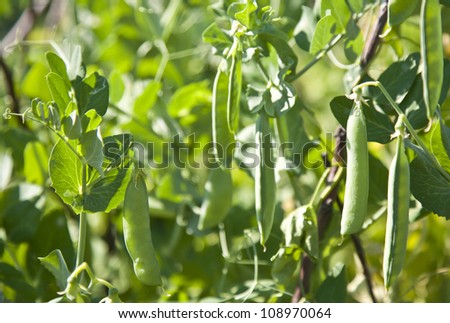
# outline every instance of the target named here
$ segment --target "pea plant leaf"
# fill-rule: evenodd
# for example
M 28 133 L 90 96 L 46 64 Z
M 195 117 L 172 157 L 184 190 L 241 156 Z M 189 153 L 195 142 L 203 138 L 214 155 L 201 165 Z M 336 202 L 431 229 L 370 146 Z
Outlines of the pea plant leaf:
M 99 129 L 93 130 L 83 134 L 79 140 L 82 155 L 83 155 L 88 165 L 89 165 L 96 169 L 100 173 L 98 174 L 103 174 L 102 166 L 103 162 L 103 145 L 101 135 Z
M 398 0 L 390 0 L 388 6 L 388 23 L 390 27 L 395 26 L 400 24 L 406 20 L 410 16 L 411 16 L 417 7 L 419 0 L 406 1 Z
M 448 202 L 450 198 L 450 183 L 439 171 L 433 164 L 421 148 L 408 141 L 405 141 L 405 145 L 416 152 L 416 156 L 410 164 L 411 180 L 411 191 L 415 198 L 427 209 L 438 215 L 450 220 L 450 205 Z
M 67 88 L 71 88 L 71 84 L 67 73 L 67 69 L 66 65 L 62 59 L 56 54 L 52 52 L 47 52 L 45 56 L 46 56 L 46 59 L 51 71 L 58 75 L 63 79 L 65 84 Z
M 105 114 L 109 104 L 109 86 L 106 78 L 100 75 L 96 71 L 88 77 L 83 79 L 78 76 L 72 83 L 73 87 L 74 87 L 80 115 L 84 115 L 87 111 L 94 108 L 101 117 Z
M 347 292 L 347 288 L 346 267 L 342 263 L 338 263 L 327 276 L 326 278 L 319 287 L 316 294 L 316 301 L 322 303 L 342 303 L 346 301 Z
M 331 40 L 336 33 L 336 19 L 332 15 L 328 15 L 321 18 L 317 24 L 314 32 L 309 51 L 312 54 L 316 54 L 324 49 Z
M 364 106 L 362 109 L 366 118 L 368 141 L 373 141 L 381 143 L 386 143 L 390 142 L 390 137 L 394 132 L 394 126 L 387 115 L 379 111 L 369 102 L 369 106 Z M 337 96 L 330 103 L 331 110 L 333 114 L 342 126 L 346 127 L 348 117 L 353 104 L 353 101 L 344 96 Z
M 53 72 L 47 73 L 47 83 L 51 93 L 52 97 L 58 108 L 61 115 L 64 115 L 67 106 L 71 100 L 69 94 L 70 88 L 66 84 L 63 78 L 59 75 Z
M 321 15 L 322 17 L 326 15 L 328 10 L 329 10 L 331 14 L 334 18 L 337 23 L 338 28 L 336 32 L 338 33 L 346 30 L 347 24 L 351 17 L 351 12 L 345 1 L 322 0 L 321 5 Z
M 68 267 L 64 259 L 63 253 L 58 249 L 51 251 L 46 257 L 37 257 L 41 263 L 55 278 L 58 287 L 61 291 L 65 289 L 67 284 L 67 280 L 70 274 Z
M 66 204 L 71 205 L 75 212 L 78 213 L 82 210 L 80 196 L 82 188 L 82 163 L 79 158 L 75 153 L 73 149 L 69 148 L 68 144 L 62 140 L 59 140 L 54 147 L 50 155 L 49 164 L 49 173 L 52 184 L 56 192 Z

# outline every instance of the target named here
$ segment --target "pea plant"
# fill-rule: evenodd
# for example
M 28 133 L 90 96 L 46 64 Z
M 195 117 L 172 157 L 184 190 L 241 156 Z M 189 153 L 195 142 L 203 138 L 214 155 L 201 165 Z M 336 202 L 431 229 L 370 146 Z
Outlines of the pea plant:
M 57 9 L 56 1 L 47 1 L 44 10 L 33 3 L 0 4 L 0 16 L 10 17 L 32 10 L 34 18 L 26 24 L 12 20 L 2 28 L 1 67 L 6 83 L 0 90 L 4 103 L 0 145 L 0 300 L 18 302 L 146 302 L 158 301 L 263 302 L 449 302 L 450 253 L 447 247 L 450 234 L 450 132 L 447 94 L 450 86 L 450 2 L 435 0 L 272 1 L 268 0 L 216 1 L 76 1 L 71 8 Z

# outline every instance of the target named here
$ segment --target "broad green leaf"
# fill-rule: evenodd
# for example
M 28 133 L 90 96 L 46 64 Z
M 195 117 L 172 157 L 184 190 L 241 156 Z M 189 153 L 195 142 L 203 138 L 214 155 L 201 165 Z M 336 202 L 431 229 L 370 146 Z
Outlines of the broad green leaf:
M 336 20 L 332 15 L 328 15 L 321 18 L 317 24 L 314 32 L 309 51 L 312 54 L 316 54 L 324 49 L 332 39 L 336 32 Z
M 388 116 L 377 110 L 372 104 L 368 103 L 370 106 L 363 106 L 363 111 L 366 118 L 367 128 L 367 133 L 368 141 L 373 141 L 381 143 L 386 143 L 390 142 L 390 137 L 394 132 L 394 127 Z M 348 117 L 353 104 L 353 101 L 344 96 L 337 96 L 330 103 L 331 111 L 335 117 L 343 127 L 346 127 Z
M 0 150 L 0 166 L 1 164 L 0 173 L 0 191 L 1 191 L 6 188 L 6 187 L 10 181 L 12 175 L 13 167 L 13 160 L 9 151 Z
M 69 270 L 62 254 L 60 250 L 56 249 L 51 252 L 51 253 L 44 257 L 40 257 L 38 258 L 42 265 L 55 277 L 57 285 L 60 290 L 64 290 L 67 284 L 67 280 L 70 274 Z
M 403 101 L 399 105 L 400 109 L 405 112 L 407 118 L 415 130 L 423 128 L 427 125 L 428 121 L 427 117 L 426 108 L 423 95 L 423 81 L 421 75 L 417 75 L 409 91 Z
M 450 144 L 450 128 L 446 127 L 441 120 L 435 123 L 432 129 L 427 137 L 429 146 L 431 151 L 438 161 L 441 166 L 448 172 L 450 173 L 450 156 L 448 152 L 447 148 Z
M 102 117 L 98 114 L 96 110 L 89 110 L 83 115 L 81 119 L 81 123 L 82 133 L 86 133 L 92 131 L 97 130 L 100 125 L 102 121 Z
M 439 120 L 440 122 L 440 129 L 441 131 L 440 136 L 444 147 L 447 154 L 448 158 L 450 158 L 450 128 L 445 125 L 445 124 L 441 117 Z
M 67 116 L 62 118 L 62 128 L 64 133 L 67 138 L 72 139 L 77 139 L 81 136 L 82 132 L 82 124 L 79 116 L 76 110 L 74 110 Z
M 385 88 L 392 98 L 398 103 L 399 103 L 405 98 L 413 83 L 419 67 L 420 57 L 417 53 L 413 53 L 404 60 L 392 63 L 379 77 L 378 80 Z M 393 109 L 388 101 L 379 89 L 375 87 L 370 87 L 369 90 L 370 95 L 380 107 L 388 113 L 393 112 Z
M 127 185 L 131 177 L 131 168 L 115 168 L 105 173 L 103 177 L 99 178 L 90 184 L 88 186 L 87 191 L 83 203 L 83 207 L 85 211 L 94 212 L 109 212 L 117 207 L 122 203 Z
M 70 89 L 65 83 L 63 78 L 54 72 L 49 72 L 46 77 L 48 86 L 50 90 L 52 97 L 59 109 L 60 115 L 64 115 L 67 106 L 71 100 L 69 95 Z
M 346 29 L 347 24 L 351 17 L 351 11 L 347 5 L 346 1 L 322 0 L 321 5 L 321 15 L 322 17 L 326 15 L 328 10 L 329 10 L 331 14 L 335 19 L 337 23 L 338 28 L 337 33 L 347 30 Z
M 316 23 L 316 22 L 312 8 L 306 6 L 302 6 L 302 15 L 300 20 L 294 30 L 295 39 L 296 43 L 302 50 L 307 51 L 310 49 Z
M 319 240 L 317 224 L 317 216 L 313 208 L 309 206 L 302 206 L 290 213 L 283 221 L 281 225 L 281 229 L 285 237 L 285 246 L 288 247 L 294 245 L 298 246 L 308 254 L 312 259 L 317 260 L 319 256 Z
M 363 10 L 367 2 L 367 0 L 347 0 L 347 2 L 351 10 L 355 13 L 361 13 Z
M 192 109 L 198 106 L 203 105 L 211 105 L 211 96 L 210 83 L 207 81 L 197 82 L 188 84 L 180 88 L 172 95 L 169 103 L 167 107 L 167 110 L 170 116 L 175 117 L 187 117 L 191 113 Z
M 283 247 L 279 249 L 277 254 L 273 262 L 271 270 L 271 275 L 276 282 L 284 286 L 295 286 L 298 280 L 298 276 L 300 268 L 301 260 L 300 262 L 301 253 L 301 249 L 294 247 Z
M 218 50 L 222 51 L 226 48 L 231 46 L 232 45 L 232 41 L 222 30 L 215 22 L 206 28 L 202 35 L 203 39 L 204 42 L 209 43 Z
M 346 35 L 344 45 L 344 52 L 348 60 L 352 62 L 356 61 L 361 55 L 363 51 L 364 46 L 364 42 L 362 34 L 360 29 L 354 20 L 350 20 L 347 26 Z
M 56 192 L 66 204 L 71 205 L 76 213 L 80 213 L 82 210 L 81 204 L 82 182 L 82 163 L 78 157 L 72 149 L 68 147 L 68 144 L 62 140 L 59 140 L 54 147 L 51 153 L 49 163 L 49 174 L 54 188 Z
M 101 136 L 99 128 L 98 130 L 93 130 L 83 134 L 80 138 L 79 141 L 81 149 L 81 153 L 84 157 L 87 164 L 91 166 L 97 170 L 99 174 L 103 174 L 102 166 L 103 162 L 103 145 Z
M 257 3 L 252 0 L 247 0 L 247 3 L 245 7 L 242 11 L 237 12 L 235 15 L 235 19 L 239 21 L 242 25 L 246 26 L 250 30 L 254 28 L 257 24 L 256 18 L 256 14 L 255 13 L 258 8 Z
M 0 262 L 0 280 L 1 284 L 6 286 L 10 288 L 15 292 L 14 299 L 11 301 L 18 302 L 36 302 L 36 292 L 34 288 L 29 284 L 21 271 L 10 265 L 4 262 Z
M 347 291 L 346 266 L 341 263 L 335 266 L 322 283 L 318 288 L 316 294 L 315 301 L 322 303 L 342 303 L 346 302 Z
M 216 149 L 215 155 L 216 157 L 216 161 L 222 164 L 226 167 L 230 167 L 232 162 L 233 154 L 232 148 L 234 148 L 235 141 L 233 135 L 229 130 L 227 120 L 228 80 L 226 73 L 221 69 L 225 68 L 223 62 L 218 68 L 213 87 L 212 108 L 212 134 L 214 146 Z
M 84 77 L 82 69 L 82 61 L 81 46 L 71 43 L 66 39 L 62 42 L 62 47 L 55 45 L 53 46 L 57 53 L 59 57 L 63 59 L 67 68 L 67 73 L 69 80 L 73 81 L 78 77 Z
M 433 117 L 440 98 L 443 81 L 444 59 L 443 55 L 442 34 L 441 12 L 439 0 L 423 0 L 421 10 L 421 21 L 420 25 L 421 33 L 421 53 L 423 70 L 422 75 L 424 88 L 423 89 L 423 94 L 427 111 L 427 117 L 430 121 Z
M 398 25 L 405 21 L 415 10 L 419 2 L 419 0 L 406 1 L 402 0 L 390 0 L 388 6 L 388 22 L 389 26 L 393 26 Z
M 261 44 L 261 42 L 269 43 L 275 50 L 280 60 L 280 72 L 278 76 L 281 80 L 285 73 L 293 75 L 295 71 L 298 60 L 298 58 L 288 43 L 287 37 L 283 34 L 276 30 L 272 27 L 273 28 L 266 28 L 261 32 L 258 33 L 258 39 Z M 268 45 L 263 44 L 264 48 Z
M 29 142 L 26 146 L 24 152 L 24 174 L 27 182 L 39 185 L 43 185 L 47 179 L 47 175 L 48 155 L 45 146 L 40 142 Z
M 19 243 L 31 240 L 36 232 L 42 210 L 41 209 L 45 200 L 45 196 L 42 196 L 42 187 L 30 184 L 19 184 L 21 185 L 11 187 L 5 192 L 3 194 L 1 203 L 2 209 L 3 225 L 9 241 L 15 243 Z
M 122 79 L 122 73 L 118 70 L 113 70 L 109 76 L 110 92 L 110 98 L 111 102 L 116 104 L 119 102 L 123 95 L 125 90 L 125 86 Z
M 67 69 L 65 64 L 63 60 L 59 56 L 52 52 L 46 52 L 46 56 L 47 62 L 50 68 L 50 70 L 58 75 L 64 80 L 66 87 L 70 89 L 71 88 L 71 84 L 67 73 Z
M 135 117 L 139 120 L 146 123 L 147 122 L 148 114 L 149 109 L 152 108 L 157 101 L 159 93 L 161 89 L 161 83 L 156 81 L 150 81 L 147 85 L 142 93 L 136 98 L 133 109 Z
M 450 199 L 450 183 L 436 168 L 421 148 L 405 140 L 405 145 L 416 152 L 416 156 L 410 165 L 411 181 L 411 191 L 414 196 L 422 205 L 425 208 L 440 216 L 444 217 L 448 220 L 450 220 L 450 205 L 448 202 Z
M 108 136 L 103 139 L 104 144 L 103 147 L 103 154 L 108 165 L 108 167 L 114 168 L 119 166 L 121 167 L 125 167 L 125 159 L 128 155 L 134 139 L 131 134 L 119 134 L 121 135 Z
M 109 86 L 106 78 L 100 75 L 96 71 L 88 77 L 83 79 L 79 77 L 74 81 L 73 80 L 72 84 L 74 88 L 80 115 L 84 115 L 87 111 L 94 108 L 101 117 L 106 113 L 109 103 Z

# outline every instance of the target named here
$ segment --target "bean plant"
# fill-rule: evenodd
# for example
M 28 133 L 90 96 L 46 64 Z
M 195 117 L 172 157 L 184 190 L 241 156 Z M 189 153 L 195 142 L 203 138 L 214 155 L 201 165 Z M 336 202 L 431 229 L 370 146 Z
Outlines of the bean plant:
M 21 302 L 450 302 L 450 222 L 450 143 L 449 112 L 450 62 L 450 2 L 446 0 L 414 0 L 284 1 L 272 0 L 164 1 L 48 0 L 39 5 L 34 1 L 7 1 L 0 3 L 1 32 L 0 63 L 5 82 L 0 86 L 3 114 L 0 145 L 0 301 Z

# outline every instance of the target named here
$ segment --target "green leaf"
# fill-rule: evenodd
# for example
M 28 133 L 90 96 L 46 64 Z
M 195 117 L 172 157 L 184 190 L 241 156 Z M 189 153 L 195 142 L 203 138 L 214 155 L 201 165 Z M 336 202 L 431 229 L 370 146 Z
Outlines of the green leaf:
M 65 83 L 63 78 L 54 72 L 49 72 L 46 77 L 48 86 L 51 93 L 52 97 L 59 109 L 60 115 L 64 115 L 67 106 L 71 100 L 69 95 L 70 89 Z
M 79 141 L 81 149 L 81 153 L 84 157 L 87 164 L 91 166 L 97 170 L 99 174 L 103 174 L 102 166 L 103 162 L 103 145 L 101 136 L 100 129 L 96 129 L 98 130 L 93 130 L 85 133 L 81 136 Z
M 123 95 L 125 90 L 125 86 L 122 79 L 122 73 L 118 70 L 113 70 L 109 76 L 110 92 L 110 98 L 111 102 L 116 104 L 119 102 Z
M 323 50 L 328 44 L 336 33 L 336 20 L 332 15 L 328 15 L 321 18 L 317 24 L 315 29 L 311 43 L 311 48 L 310 46 L 309 52 L 314 55 Z
M 55 277 L 57 285 L 60 290 L 64 290 L 67 285 L 67 280 L 70 274 L 69 270 L 62 254 L 60 250 L 56 249 L 51 252 L 51 253 L 44 257 L 40 257 L 38 258 L 42 265 Z
M 203 39 L 203 41 L 210 44 L 214 47 L 219 51 L 221 52 L 222 51 L 226 48 L 231 46 L 232 45 L 232 41 L 215 22 L 206 28 L 202 35 Z
M 133 109 L 135 117 L 139 120 L 146 123 L 148 116 L 148 110 L 153 107 L 156 102 L 158 98 L 159 91 L 161 90 L 161 83 L 156 81 L 152 80 L 147 85 L 142 93 L 136 98 Z
M 399 103 L 405 98 L 413 83 L 419 67 L 420 57 L 418 53 L 414 53 L 409 55 L 406 59 L 393 63 L 379 76 L 378 81 L 382 84 L 393 99 L 398 103 Z M 382 93 L 377 87 L 370 87 L 369 90 L 370 95 L 379 106 L 383 108 L 383 110 L 389 113 L 393 112 L 393 109 L 388 101 Z
M 54 48 L 57 52 L 59 56 L 63 59 L 67 68 L 67 74 L 70 81 L 75 80 L 79 76 L 84 77 L 82 69 L 82 59 L 81 46 L 70 43 L 66 38 L 62 44 L 62 49 L 58 46 L 54 46 Z
M 134 139 L 131 134 L 122 134 L 118 135 L 110 136 L 104 138 L 103 152 L 107 166 L 112 168 L 120 166 L 125 167 L 125 159 L 128 155 Z
M 386 143 L 390 142 L 390 137 L 394 132 L 394 127 L 388 116 L 380 112 L 369 102 L 369 106 L 363 106 L 363 111 L 366 118 L 367 128 L 367 133 L 368 141 L 373 141 L 385 144 Z M 339 96 L 334 98 L 330 103 L 331 111 L 335 117 L 343 127 L 346 127 L 348 117 L 353 104 L 353 101 L 344 96 Z
M 347 291 L 347 281 L 345 273 L 345 265 L 340 263 L 334 267 L 332 271 L 328 274 L 326 278 L 322 283 L 317 290 L 316 295 L 316 301 L 320 303 L 343 303 L 346 301 Z
M 27 282 L 22 272 L 10 265 L 4 262 L 0 262 L 0 282 L 4 285 L 10 288 L 15 291 L 15 298 L 12 300 L 15 302 L 36 302 L 36 292 L 34 288 Z
M 255 13 L 258 8 L 257 3 L 252 0 L 247 0 L 247 3 L 244 9 L 240 11 L 235 14 L 235 19 L 239 21 L 242 25 L 246 26 L 250 30 L 254 28 L 257 24 L 256 18 L 256 14 Z
M 430 149 L 433 154 L 436 158 L 441 166 L 448 172 L 450 173 L 450 157 L 448 148 L 450 144 L 450 128 L 446 127 L 442 120 L 441 118 L 440 122 L 436 122 L 429 134 L 429 143 Z
M 285 237 L 285 246 L 290 246 L 294 245 L 298 246 L 308 254 L 312 259 L 317 260 L 319 256 L 319 241 L 317 225 L 317 216 L 313 208 L 309 206 L 302 206 L 290 213 L 283 221 L 281 225 L 281 229 Z
M 48 155 L 45 146 L 40 142 L 29 142 L 26 146 L 24 152 L 24 174 L 27 182 L 40 185 L 44 184 L 47 178 L 47 173 Z
M 0 191 L 1 191 L 6 188 L 6 187 L 10 181 L 12 175 L 13 167 L 13 160 L 9 151 L 6 151 L 0 150 L 0 166 L 1 164 L 0 173 Z
M 351 12 L 345 1 L 322 0 L 321 5 L 321 17 L 325 16 L 327 11 L 330 10 L 331 15 L 334 17 L 337 23 L 338 28 L 337 33 L 347 30 L 346 29 L 347 24 L 351 17 Z
M 444 147 L 447 154 L 448 158 L 450 158 L 450 128 L 446 126 L 442 118 L 440 116 L 439 120 L 441 133 L 440 134 L 441 139 Z
M 127 185 L 131 177 L 131 168 L 115 168 L 105 173 L 103 177 L 99 178 L 90 184 L 88 186 L 87 191 L 83 203 L 83 207 L 85 211 L 94 212 L 110 212 L 111 210 L 116 208 L 122 203 Z
M 106 113 L 109 103 L 109 86 L 106 78 L 100 75 L 96 71 L 88 77 L 83 79 L 79 77 L 74 81 L 72 82 L 73 88 L 74 87 L 80 115 L 84 115 L 88 110 L 92 109 L 96 110 L 99 115 L 102 116 Z
M 190 114 L 193 108 L 204 105 L 211 105 L 211 96 L 210 83 L 207 81 L 202 81 L 188 84 L 180 88 L 172 95 L 169 103 L 167 107 L 167 110 L 170 116 L 179 118 L 186 117 Z
M 450 220 L 450 205 L 448 202 L 450 199 L 450 184 L 433 164 L 420 147 L 414 145 L 407 140 L 405 143 L 406 147 L 413 149 L 417 154 L 415 159 L 410 163 L 411 183 L 411 191 L 414 196 L 422 205 L 425 208 L 440 216 L 444 217 L 448 220 Z
M 264 44 L 261 44 L 261 41 L 272 45 L 276 52 L 280 60 L 280 71 L 278 77 L 280 80 L 287 71 L 289 75 L 295 74 L 295 71 L 298 60 L 297 56 L 289 45 L 286 35 L 285 35 L 272 27 L 266 27 L 263 31 L 258 33 L 258 38 L 260 45 L 263 45 L 263 47 L 268 47 Z
M 10 187 L 2 195 L 1 205 L 2 209 L 3 225 L 9 241 L 15 243 L 19 243 L 28 241 L 32 239 L 36 232 L 42 210 L 41 209 L 45 200 L 45 196 L 42 196 L 42 187 L 30 184 L 21 184 L 19 185 Z
M 423 94 L 427 111 L 427 117 L 430 121 L 433 117 L 440 98 L 443 81 L 444 59 L 443 54 L 442 33 L 441 12 L 439 0 L 423 0 L 421 10 L 421 53 L 423 68 L 422 76 L 424 85 Z
M 393 26 L 398 25 L 404 22 L 415 10 L 419 2 L 419 0 L 406 1 L 402 0 L 390 0 L 388 6 L 388 22 L 389 26 Z
M 415 130 L 416 129 L 420 129 L 426 126 L 428 123 L 426 108 L 423 95 L 423 81 L 421 75 L 418 75 L 415 79 L 413 84 L 411 88 L 406 96 L 399 106 L 401 110 L 405 112 L 407 118 Z
M 74 110 L 67 116 L 62 118 L 62 128 L 64 133 L 67 138 L 72 139 L 77 139 L 81 136 L 82 132 L 82 126 L 81 121 L 78 114 L 76 110 Z
M 76 213 L 80 213 L 82 210 L 81 204 L 82 176 L 82 163 L 78 157 L 72 149 L 68 147 L 68 144 L 62 140 L 59 140 L 54 147 L 50 155 L 49 168 L 49 173 L 52 183 L 52 185 L 57 193 L 65 203 L 72 206 Z
M 83 115 L 81 119 L 81 123 L 82 133 L 86 133 L 88 132 L 97 130 L 100 125 L 102 121 L 102 117 L 98 114 L 96 110 L 89 110 Z
M 58 75 L 64 80 L 66 87 L 70 89 L 71 88 L 71 84 L 67 73 L 67 69 L 65 64 L 63 60 L 56 54 L 52 52 L 46 52 L 45 57 L 46 55 L 47 62 L 49 66 L 50 70 Z
M 286 286 L 295 286 L 298 280 L 298 276 L 300 267 L 300 263 L 301 249 L 294 247 L 283 247 L 278 250 L 278 252 L 273 262 L 271 270 L 271 275 L 277 283 Z
M 366 4 L 367 0 L 347 0 L 347 2 L 349 6 L 352 11 L 352 12 L 357 13 L 361 13 L 363 10 Z
M 300 20 L 294 30 L 295 39 L 296 43 L 302 50 L 307 51 L 310 49 L 316 23 L 316 22 L 312 8 L 306 6 L 302 6 L 302 15 Z

